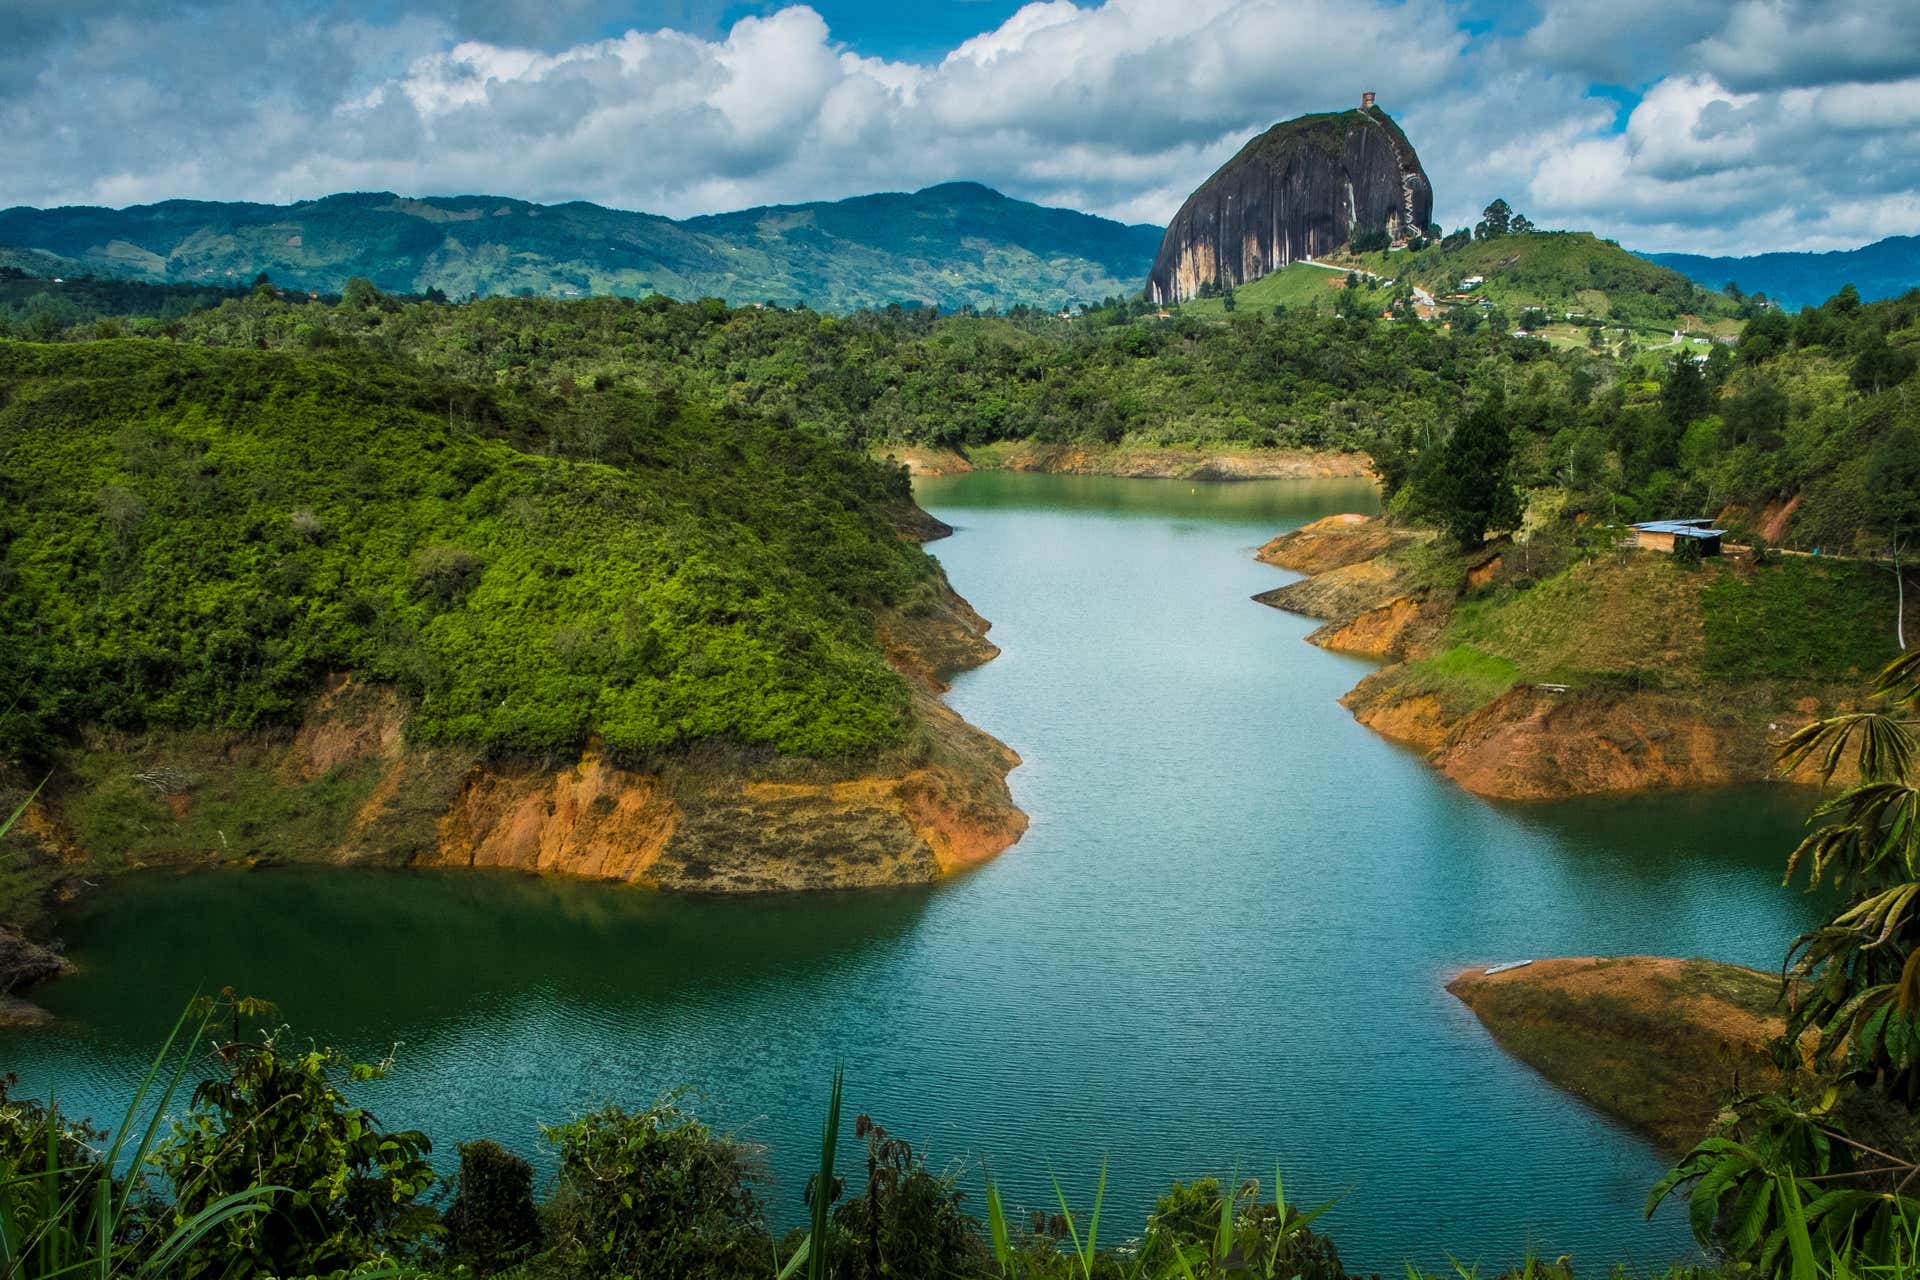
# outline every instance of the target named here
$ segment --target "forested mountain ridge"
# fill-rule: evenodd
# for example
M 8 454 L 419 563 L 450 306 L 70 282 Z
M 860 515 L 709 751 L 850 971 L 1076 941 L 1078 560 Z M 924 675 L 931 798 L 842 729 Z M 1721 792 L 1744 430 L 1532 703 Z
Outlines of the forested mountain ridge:
M 1851 283 L 1865 301 L 1892 298 L 1920 285 L 1920 236 L 1891 236 L 1856 249 L 1825 252 L 1774 252 L 1743 256 L 1712 256 L 1673 252 L 1642 254 L 1649 260 L 1682 273 L 1704 287 L 1717 289 L 1733 283 L 1745 294 L 1763 294 L 1777 304 L 1791 310 L 1817 304 Z
M 86 207 L 0 209 L 0 246 L 51 253 L 96 272 L 158 282 L 245 285 L 263 271 L 284 287 L 334 294 L 356 275 L 392 292 L 572 297 L 592 294 L 714 296 L 736 304 L 767 302 L 837 310 L 900 303 L 1001 308 L 1023 303 L 1051 308 L 1138 290 L 1158 242 L 1160 231 L 1011 199 L 976 183 L 948 183 L 912 193 L 875 194 L 834 202 L 765 207 L 680 220 L 577 202 L 549 206 L 488 195 L 412 198 L 386 193 L 340 194 L 288 206 L 175 200 L 117 210 Z

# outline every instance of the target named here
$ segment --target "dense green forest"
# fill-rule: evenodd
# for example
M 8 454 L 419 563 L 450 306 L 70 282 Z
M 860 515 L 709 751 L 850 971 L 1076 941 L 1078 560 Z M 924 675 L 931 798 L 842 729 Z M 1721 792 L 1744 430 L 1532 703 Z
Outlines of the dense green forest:
M 539 396 L 582 423 L 611 395 L 672 415 L 686 408 L 747 413 L 782 428 L 867 450 L 913 444 L 962 449 L 999 440 L 1361 449 L 1373 455 L 1398 512 L 1439 522 L 1437 475 L 1453 427 L 1492 399 L 1511 442 L 1510 480 L 1521 489 L 1564 489 L 1572 506 L 1617 520 L 1731 511 L 1756 529 L 1794 501 L 1777 541 L 1844 552 L 1881 546 L 1908 524 L 1899 463 L 1915 423 L 1912 376 L 1920 341 L 1920 294 L 1866 304 L 1850 289 L 1796 315 L 1752 305 L 1725 341 L 1667 346 L 1556 343 L 1511 329 L 1523 317 L 1497 306 L 1456 308 L 1447 325 L 1382 314 L 1392 296 L 1353 277 L 1325 305 L 1161 314 L 1121 299 L 1068 318 L 1022 308 L 1000 315 L 893 308 L 838 317 L 799 309 L 605 298 L 563 302 L 505 297 L 458 305 L 392 300 L 360 280 L 341 301 L 289 301 L 269 287 L 174 320 L 102 321 L 65 330 L 71 338 L 124 329 L 195 345 L 319 353 L 364 349 L 423 369 L 433 377 L 510 396 Z M 572 450 L 593 457 L 598 436 L 586 428 Z M 1620 286 L 1612 297 L 1638 300 L 1644 291 Z M 1429 254 L 1481 252 L 1481 242 Z
M 169 285 L 91 276 L 63 278 L 34 275 L 19 266 L 10 266 L 0 259 L 0 325 L 10 332 L 42 340 L 54 338 L 76 328 L 116 318 L 138 318 L 164 321 L 217 305 L 226 299 L 244 296 L 247 290 L 191 285 Z
M 359 344 L 316 354 L 227 350 L 166 341 L 122 340 L 73 344 L 0 343 L 0 649 L 12 676 L 0 755 L 37 755 L 50 733 L 84 723 L 248 726 L 295 715 L 325 673 L 349 670 L 396 683 L 420 698 L 414 733 L 522 753 L 576 750 L 593 734 L 622 756 L 645 757 L 711 739 L 813 758 L 869 754 L 903 738 L 908 694 L 874 644 L 873 609 L 911 605 L 932 587 L 932 563 L 900 533 L 911 512 L 904 474 L 739 409 L 695 400 L 675 406 L 619 388 L 556 397 L 458 384 Z

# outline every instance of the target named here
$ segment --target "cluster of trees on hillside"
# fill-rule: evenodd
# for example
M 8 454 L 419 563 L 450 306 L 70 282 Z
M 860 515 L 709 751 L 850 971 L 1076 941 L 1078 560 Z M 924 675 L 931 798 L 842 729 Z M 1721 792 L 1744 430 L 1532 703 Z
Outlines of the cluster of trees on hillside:
M 1797 497 L 1786 540 L 1853 552 L 1909 524 L 1903 463 L 1915 424 L 1911 395 L 1920 295 L 1865 305 L 1851 289 L 1796 315 L 1754 307 L 1736 343 L 1699 351 L 1687 344 L 1620 355 L 1606 349 L 1569 349 L 1509 333 L 1506 315 L 1463 307 L 1444 325 L 1380 317 L 1368 289 L 1335 290 L 1336 310 L 1240 307 L 1221 319 L 1158 311 L 1139 299 L 1114 299 L 1070 317 L 1020 307 L 1002 315 L 896 307 L 836 317 L 799 309 L 605 298 L 564 302 L 506 297 L 454 305 L 389 297 L 357 280 L 336 300 L 289 300 L 264 285 L 216 307 L 141 327 L 190 344 L 316 352 L 358 347 L 412 362 L 453 383 L 540 395 L 566 407 L 614 390 L 670 413 L 687 404 L 729 408 L 864 450 L 909 443 L 961 449 L 1002 440 L 1365 449 L 1373 454 L 1400 513 L 1440 522 L 1446 441 L 1481 406 L 1497 397 L 1508 429 L 1513 483 L 1564 488 L 1584 507 L 1620 520 L 1733 509 L 1757 528 Z M 1587 238 L 1532 235 L 1538 271 L 1630 270 L 1661 275 L 1635 298 L 1672 274 L 1591 251 Z M 1496 238 L 1519 234 L 1497 201 L 1487 220 Z M 1397 258 L 1452 260 L 1439 247 Z
M 901 533 L 912 516 L 904 473 L 726 403 L 675 403 L 614 388 L 549 395 L 460 382 L 357 345 L 322 354 L 219 350 L 146 340 L 52 346 L 0 343 L 0 662 L 10 677 L 0 716 L 0 759 L 42 759 L 60 735 L 81 726 L 215 725 L 236 730 L 296 717 L 325 673 L 350 669 L 396 685 L 419 699 L 411 730 L 421 737 L 528 755 L 576 751 L 595 734 L 618 756 L 653 759 L 704 741 L 810 758 L 865 756 L 902 743 L 912 726 L 907 690 L 873 640 L 873 610 L 921 605 L 935 589 L 933 563 Z
M 157 284 L 90 276 L 56 279 L 31 275 L 21 267 L 0 265 L 0 337 L 15 335 L 41 341 L 53 341 L 78 329 L 91 326 L 96 335 L 109 336 L 122 332 L 121 319 L 132 318 L 165 322 L 214 306 L 227 299 L 246 296 L 247 289 L 175 284 Z
M 1686 348 L 1628 365 L 1575 352 L 1512 367 L 1481 399 L 1500 398 L 1507 435 L 1506 481 L 1521 488 L 1559 488 L 1571 495 L 1570 512 L 1621 520 L 1731 512 L 1745 537 L 1784 523 L 1787 541 L 1831 551 L 1876 555 L 1895 553 L 1920 525 L 1920 407 L 1914 396 L 1916 352 L 1920 352 L 1920 295 L 1865 305 L 1849 290 L 1794 317 L 1766 309 L 1747 322 L 1737 343 L 1696 354 Z M 1395 510 L 1412 519 L 1448 523 L 1458 511 L 1454 436 L 1477 433 L 1471 409 L 1439 440 L 1418 432 L 1382 436 L 1373 449 Z

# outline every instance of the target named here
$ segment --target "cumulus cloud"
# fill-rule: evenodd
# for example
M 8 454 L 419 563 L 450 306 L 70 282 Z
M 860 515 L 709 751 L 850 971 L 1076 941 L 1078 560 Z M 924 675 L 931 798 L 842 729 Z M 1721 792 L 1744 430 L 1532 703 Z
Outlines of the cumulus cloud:
M 1559 225 L 1590 226 L 1642 248 L 1826 247 L 1913 228 L 1920 62 L 1911 3 L 1824 0 L 1817 17 L 1798 0 L 1620 0 L 1623 9 L 1545 0 L 1503 24 L 1468 23 L 1457 0 L 1059 0 L 1030 4 L 933 61 L 896 61 L 845 45 L 812 7 L 773 8 L 718 29 L 719 0 L 623 9 L 611 0 L 479 0 L 357 17 L 334 0 L 195 0 L 187 9 L 127 0 L 22 0 L 0 23 L 32 57 L 0 58 L 0 203 L 126 203 L 182 196 L 290 200 L 355 188 L 576 199 L 679 215 L 975 179 L 1020 196 L 1140 221 L 1161 221 L 1253 132 L 1289 115 L 1350 105 L 1361 89 L 1377 90 L 1413 136 L 1434 181 L 1442 221 L 1455 226 L 1496 193 Z M 1595 85 L 1633 85 L 1631 111 Z
M 1709 76 L 1696 74 L 1665 79 L 1646 94 L 1619 135 L 1575 140 L 1548 156 L 1527 190 L 1547 211 L 1642 227 L 1665 248 L 1701 243 L 1700 226 L 1726 226 L 1757 238 L 1759 228 L 1775 229 L 1807 248 L 1843 247 L 1920 228 L 1920 194 L 1913 189 L 1920 159 L 1920 77 L 1876 88 L 1842 85 L 1763 93 L 1736 93 Z

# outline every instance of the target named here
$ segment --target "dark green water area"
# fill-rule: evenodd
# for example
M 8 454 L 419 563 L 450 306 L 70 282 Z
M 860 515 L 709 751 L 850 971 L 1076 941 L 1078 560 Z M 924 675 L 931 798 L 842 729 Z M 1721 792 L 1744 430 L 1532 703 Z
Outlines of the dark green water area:
M 1049 1170 L 1085 1202 L 1104 1156 L 1112 1170 L 1104 1233 L 1135 1231 L 1153 1195 L 1173 1177 L 1286 1174 L 1290 1195 L 1343 1198 L 1325 1220 L 1350 1263 L 1397 1273 L 1402 1258 L 1513 1261 L 1525 1252 L 1660 1265 L 1692 1251 L 1679 1206 L 1643 1222 L 1640 1206 L 1665 1163 L 1648 1144 L 1505 1056 L 1442 984 L 1458 968 L 1537 956 L 1660 953 L 1773 966 L 1816 905 L 1778 880 L 1809 801 L 1788 789 L 1749 788 L 1515 807 L 1478 800 L 1354 722 L 1336 702 L 1368 666 L 1300 643 L 1314 623 L 1248 601 L 1289 578 L 1250 554 L 1273 534 L 1335 511 L 1373 509 L 1372 488 L 1344 480 L 1206 484 L 988 473 L 921 482 L 921 502 L 958 531 L 932 548 L 993 629 L 1002 657 L 956 680 L 952 705 L 1025 757 L 1010 781 L 1033 826 L 1023 842 L 974 874 L 921 891 L 697 901 L 624 888 L 510 876 L 291 869 L 132 877 L 91 896 L 63 925 L 81 974 L 38 993 L 60 1021 L 50 1029 L 0 1032 L 0 1069 L 98 1119 L 116 1111 L 188 995 L 228 985 L 275 1000 L 301 1034 L 398 1060 L 395 1074 L 360 1095 L 389 1126 L 425 1128 L 446 1160 L 457 1142 L 491 1135 L 550 1167 L 539 1127 L 609 1099 L 637 1105 L 686 1085 L 703 1117 L 765 1148 L 766 1197 L 779 1220 L 796 1222 L 833 1065 L 846 1063 L 848 1107 L 870 1112 L 977 1191 L 983 1158 L 1019 1204 L 1050 1207 Z

